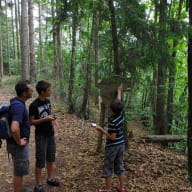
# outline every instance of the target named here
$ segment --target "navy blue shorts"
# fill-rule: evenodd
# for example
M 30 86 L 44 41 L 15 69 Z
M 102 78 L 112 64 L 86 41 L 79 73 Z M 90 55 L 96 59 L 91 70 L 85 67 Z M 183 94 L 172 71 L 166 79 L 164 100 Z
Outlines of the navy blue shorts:
M 56 147 L 55 140 L 54 136 L 47 136 L 35 135 L 36 152 L 36 168 L 44 168 L 46 162 L 54 162 L 55 160 Z
M 108 177 L 112 175 L 114 172 L 116 175 L 120 175 L 124 174 L 125 170 L 124 165 L 123 155 L 124 156 L 125 145 L 124 144 L 120 144 L 120 145 L 108 147 L 106 147 L 105 152 L 105 156 L 103 169 L 104 177 Z

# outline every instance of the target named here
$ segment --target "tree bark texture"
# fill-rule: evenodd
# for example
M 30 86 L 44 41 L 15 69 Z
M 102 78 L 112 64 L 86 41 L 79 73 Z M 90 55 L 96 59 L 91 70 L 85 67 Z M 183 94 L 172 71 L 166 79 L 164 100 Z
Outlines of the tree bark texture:
M 91 33 L 90 41 L 88 49 L 88 57 L 87 61 L 86 76 L 86 81 L 84 91 L 83 100 L 80 112 L 80 116 L 83 118 L 87 119 L 88 117 L 88 103 L 91 87 L 91 80 L 92 72 L 93 56 L 93 42 L 94 28 L 95 18 L 95 14 L 93 14 L 93 19 Z
M 8 75 L 11 75 L 10 60 L 10 46 L 9 37 L 9 33 L 10 29 L 9 31 L 8 17 L 8 13 L 7 8 L 8 10 L 7 5 L 7 1 L 5 0 L 5 5 L 6 9 L 5 7 L 6 13 L 6 29 L 7 33 L 6 34 L 7 48 L 7 58 L 6 67 L 6 71 Z
M 166 31 L 165 32 L 166 26 L 166 14 L 167 4 L 167 0 L 161 0 L 160 3 L 160 17 L 159 21 L 160 25 L 159 34 L 159 47 L 158 66 L 158 74 L 157 91 L 156 116 L 156 128 L 155 133 L 158 134 L 162 135 L 167 133 L 167 123 L 166 104 L 166 85 L 165 87 L 166 79 L 166 72 L 167 72 L 166 68 L 167 62 L 166 64 L 167 53 L 165 49 L 166 45 L 165 35 Z
M 29 41 L 28 36 L 29 32 L 28 25 L 28 1 L 26 0 L 22 0 L 21 3 L 21 39 L 21 57 L 22 71 L 21 78 L 24 79 L 29 79 Z
M 75 80 L 75 61 L 76 63 L 75 59 L 76 47 L 76 37 L 78 22 L 78 2 L 76 2 L 75 6 L 75 10 L 73 11 L 72 26 L 72 44 L 71 59 L 70 74 L 69 81 L 68 96 L 68 100 L 69 106 L 68 111 L 69 113 L 73 113 L 75 111 L 74 107 L 75 103 L 74 103 L 75 101 L 73 99 L 73 92 Z
M 41 4 L 40 2 L 38 6 L 39 16 L 39 68 L 44 70 L 40 70 L 40 72 L 42 72 L 46 69 L 44 69 L 43 52 L 43 48 L 42 45 L 43 47 L 42 40 L 42 11 Z
M 20 53 L 20 40 L 19 36 L 20 38 L 19 33 L 20 35 L 19 25 L 18 12 L 18 8 L 16 8 L 20 5 L 18 5 L 16 0 L 14 0 L 15 6 L 15 20 L 16 34 L 16 48 L 17 46 L 16 52 L 18 64 L 19 72 L 20 70 L 20 58 L 21 60 L 20 56 L 21 58 Z
M 184 140 L 185 141 L 187 140 L 187 136 L 181 135 L 148 135 L 141 138 L 148 142 L 160 143 L 167 142 L 179 142 Z
M 1 21 L 2 23 L 1 16 L 2 12 L 1 11 L 2 9 L 1 0 L 0 1 L 0 84 L 1 86 L 2 78 L 4 73 L 3 72 L 3 55 L 2 40 L 2 33 L 1 26 L 2 28 Z
M 175 40 L 173 42 L 173 50 L 172 57 L 173 61 L 169 66 L 169 83 L 168 94 L 167 105 L 167 109 L 168 127 L 168 133 L 171 134 L 172 130 L 171 132 L 172 125 L 174 114 L 174 93 L 175 83 L 176 67 L 176 63 L 175 59 L 177 55 L 176 48 L 178 44 L 178 42 L 179 41 Z M 179 5 L 177 16 L 177 19 L 180 20 L 181 16 L 181 12 L 182 8 L 183 0 L 180 0 Z
M 102 101 L 101 103 L 101 107 L 100 116 L 99 125 L 102 127 L 104 127 L 105 121 L 105 116 L 106 106 Z M 101 152 L 103 140 L 103 135 L 100 131 L 98 134 L 98 136 L 97 149 L 96 150 L 97 152 Z
M 30 80 L 33 82 L 37 81 L 36 80 L 36 64 L 35 57 L 34 40 L 34 29 L 33 12 L 33 4 L 34 4 L 33 0 L 28 0 L 28 7 L 29 23 L 29 40 L 30 56 L 29 54 L 30 58 Z
M 189 34 L 188 45 L 188 173 L 190 182 L 192 183 L 192 34 L 190 30 Z M 188 1 L 189 9 L 189 24 L 191 28 L 192 26 L 192 1 Z
M 114 3 L 113 5 L 113 0 L 108 0 L 109 10 L 110 10 L 111 22 L 112 37 L 113 43 L 114 59 L 114 70 L 115 74 L 119 75 L 121 74 L 120 63 L 119 52 L 118 39 L 116 25 L 115 12 Z

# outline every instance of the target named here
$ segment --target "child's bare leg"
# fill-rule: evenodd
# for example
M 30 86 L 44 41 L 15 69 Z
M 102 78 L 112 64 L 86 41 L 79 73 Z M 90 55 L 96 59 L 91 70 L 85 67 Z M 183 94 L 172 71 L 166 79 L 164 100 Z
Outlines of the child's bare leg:
M 111 189 L 112 178 L 110 177 L 105 177 L 106 190 L 107 188 L 108 190 Z
M 123 189 L 124 188 L 125 178 L 124 174 L 120 174 L 122 175 L 118 175 L 120 186 L 119 185 L 120 189 Z

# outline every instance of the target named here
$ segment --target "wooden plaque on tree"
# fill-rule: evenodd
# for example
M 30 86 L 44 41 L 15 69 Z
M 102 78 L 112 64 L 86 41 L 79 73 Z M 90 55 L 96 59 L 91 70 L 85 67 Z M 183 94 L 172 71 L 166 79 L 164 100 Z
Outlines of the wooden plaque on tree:
M 111 101 L 115 98 L 116 98 L 117 93 L 117 89 L 120 84 L 123 83 L 123 86 L 126 91 L 126 88 L 130 87 L 131 83 L 131 79 L 129 78 L 122 77 L 118 75 L 114 75 L 107 79 L 104 79 L 97 83 L 97 87 L 99 88 L 101 93 L 102 101 L 105 104 L 110 104 Z

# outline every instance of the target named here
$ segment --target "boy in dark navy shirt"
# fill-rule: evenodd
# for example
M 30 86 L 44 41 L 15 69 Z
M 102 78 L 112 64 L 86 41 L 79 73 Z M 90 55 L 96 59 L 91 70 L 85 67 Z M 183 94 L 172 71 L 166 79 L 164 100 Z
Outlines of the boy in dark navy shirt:
M 113 115 L 109 118 L 108 123 L 108 131 L 99 126 L 96 127 L 96 130 L 101 132 L 102 133 L 107 137 L 106 141 L 105 156 L 103 170 L 104 175 L 105 179 L 105 188 L 99 188 L 99 192 L 112 192 L 111 187 L 112 180 L 111 175 L 112 177 L 113 172 L 117 175 L 118 175 L 120 185 L 117 187 L 117 191 L 120 192 L 125 192 L 124 185 L 124 175 L 125 171 L 123 159 L 125 147 L 124 130 L 124 121 L 123 104 L 121 101 L 121 97 L 123 89 L 121 84 L 118 88 L 117 97 L 110 105 L 111 110 Z

